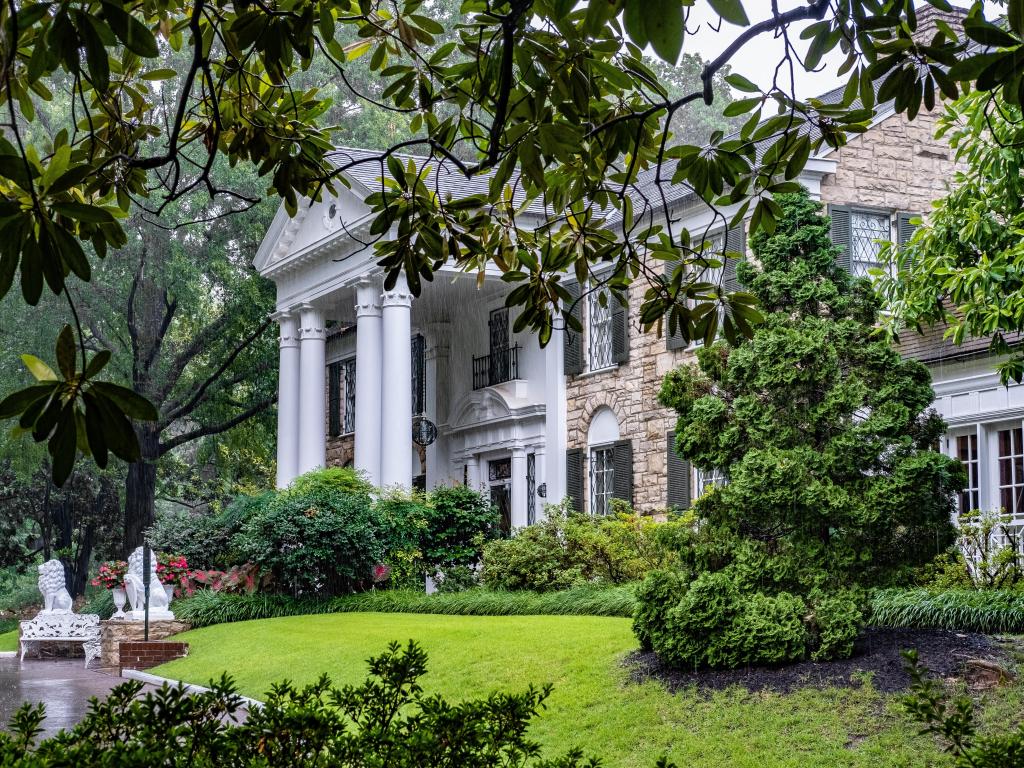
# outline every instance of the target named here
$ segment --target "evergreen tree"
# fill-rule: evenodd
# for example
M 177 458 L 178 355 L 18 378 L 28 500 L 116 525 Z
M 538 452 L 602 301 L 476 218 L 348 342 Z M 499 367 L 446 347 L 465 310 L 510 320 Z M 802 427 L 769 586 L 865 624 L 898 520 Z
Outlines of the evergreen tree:
M 709 589 L 728 604 L 714 627 L 749 645 L 747 621 L 794 629 L 783 645 L 763 655 L 758 648 L 728 648 L 712 659 L 698 641 L 680 651 L 678 633 L 692 633 L 693 627 L 676 627 L 676 662 L 721 664 L 786 660 L 811 652 L 820 657 L 849 653 L 858 627 L 859 588 L 896 580 L 910 568 L 929 560 L 952 541 L 951 513 L 954 494 L 962 482 L 959 463 L 932 450 L 945 425 L 929 406 L 933 397 L 928 370 L 915 360 L 903 360 L 893 346 L 874 332 L 879 303 L 869 281 L 852 278 L 838 266 L 828 220 L 805 191 L 776 197 L 782 213 L 772 235 L 759 232 L 750 239 L 755 260 L 739 264 L 738 275 L 768 315 L 751 338 L 732 348 L 722 342 L 698 351 L 698 363 L 680 367 L 665 377 L 659 400 L 679 413 L 676 450 L 697 468 L 719 470 L 726 479 L 695 502 L 699 531 L 687 545 L 690 570 L 669 593 L 665 606 L 687 593 Z M 842 617 L 835 638 L 824 640 L 835 615 Z M 640 620 L 641 640 L 652 641 Z

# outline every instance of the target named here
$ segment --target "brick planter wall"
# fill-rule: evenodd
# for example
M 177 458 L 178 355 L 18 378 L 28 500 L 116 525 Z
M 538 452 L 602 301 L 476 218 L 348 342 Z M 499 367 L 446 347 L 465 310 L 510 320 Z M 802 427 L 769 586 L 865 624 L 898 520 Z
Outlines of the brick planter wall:
M 101 666 L 110 669 L 116 669 L 121 666 L 119 655 L 119 648 L 121 644 L 131 641 L 142 641 L 144 637 L 144 624 L 140 621 L 112 620 L 101 621 Z M 150 622 L 150 641 L 161 640 L 170 636 L 186 631 L 190 628 L 187 623 L 176 620 L 161 620 Z
M 122 669 L 147 669 L 171 660 L 187 656 L 189 643 L 169 641 L 124 641 L 119 644 L 119 651 L 120 665 Z

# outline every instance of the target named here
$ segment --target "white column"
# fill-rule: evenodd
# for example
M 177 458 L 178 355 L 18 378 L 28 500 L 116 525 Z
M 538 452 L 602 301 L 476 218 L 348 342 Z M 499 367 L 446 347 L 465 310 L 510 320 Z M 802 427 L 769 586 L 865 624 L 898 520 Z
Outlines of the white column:
M 467 472 L 467 486 L 475 490 L 480 490 L 481 484 L 479 458 L 474 455 L 466 458 Z
M 382 335 L 382 319 L 380 301 L 380 287 L 376 280 L 368 279 L 357 283 L 356 326 L 356 395 L 354 433 L 354 467 L 363 472 L 371 483 L 378 486 L 381 476 L 381 459 Z
M 545 473 L 547 489 L 547 503 L 558 504 L 566 494 L 565 475 L 565 459 L 567 430 L 564 364 L 564 330 L 555 329 L 545 350 L 545 450 L 548 458 Z
M 325 319 L 322 310 L 308 303 L 300 306 L 300 354 L 298 475 L 326 466 L 326 395 L 325 391 L 326 373 L 325 357 L 326 347 Z
M 524 527 L 527 523 L 527 482 L 526 473 L 527 469 L 526 450 L 520 446 L 512 447 L 511 462 L 511 489 L 510 500 L 511 510 L 510 515 L 512 529 Z
M 382 362 L 381 485 L 409 488 L 412 480 L 411 439 L 412 420 L 411 357 L 411 295 L 403 274 L 391 290 L 386 290 L 382 295 L 383 358 Z
M 276 487 L 281 488 L 288 486 L 298 473 L 299 415 L 299 387 L 300 359 L 298 318 L 290 312 L 284 311 L 273 314 L 273 318 L 280 326 L 280 336 L 277 439 L 277 466 Z

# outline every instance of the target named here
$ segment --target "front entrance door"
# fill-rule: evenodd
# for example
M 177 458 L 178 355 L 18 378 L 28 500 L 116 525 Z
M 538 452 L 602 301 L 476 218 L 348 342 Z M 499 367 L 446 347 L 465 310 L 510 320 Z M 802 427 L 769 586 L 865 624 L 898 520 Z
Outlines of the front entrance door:
M 503 536 L 510 536 L 511 532 L 511 507 L 510 486 L 506 484 L 504 485 L 492 485 L 490 489 L 491 504 L 499 510 L 499 520 L 501 531 Z

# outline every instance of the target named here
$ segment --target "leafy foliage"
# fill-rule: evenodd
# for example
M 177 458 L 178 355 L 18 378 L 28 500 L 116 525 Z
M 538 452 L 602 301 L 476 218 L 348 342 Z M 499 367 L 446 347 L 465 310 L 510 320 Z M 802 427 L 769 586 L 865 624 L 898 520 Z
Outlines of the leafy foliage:
M 273 492 L 266 492 L 256 496 L 239 496 L 220 512 L 209 514 L 196 514 L 188 511 L 174 510 L 158 515 L 155 524 L 146 531 L 146 540 L 154 550 L 182 553 L 192 567 L 205 570 L 226 568 L 243 563 L 243 557 L 234 545 L 234 538 L 254 515 L 269 504 Z
M 390 531 L 380 513 L 367 494 L 346 492 L 329 482 L 321 483 L 309 482 L 301 490 L 286 489 L 271 496 L 266 504 L 257 508 L 233 541 L 244 560 L 252 563 L 269 576 L 276 587 L 296 595 L 338 594 L 349 592 L 368 584 L 373 566 L 383 561 L 388 549 Z
M 258 593 L 248 594 L 203 591 L 175 603 L 175 615 L 195 627 L 223 623 L 299 615 L 356 612 L 494 616 L 519 615 L 577 615 L 631 617 L 636 606 L 632 585 L 609 587 L 594 585 L 585 585 L 566 590 L 541 593 L 522 591 L 513 592 L 475 588 L 456 592 L 427 594 L 420 590 L 395 589 L 372 591 L 326 599 L 297 599 L 282 595 Z
M 750 339 L 733 348 L 720 343 L 698 350 L 698 365 L 685 365 L 665 376 L 660 401 L 678 412 L 676 449 L 697 468 L 720 471 L 726 479 L 693 504 L 700 524 L 690 535 L 677 540 L 683 570 L 676 577 L 654 577 L 641 593 L 637 635 L 674 665 L 724 665 L 848 654 L 863 618 L 863 587 L 902 578 L 911 566 L 926 562 L 952 539 L 951 504 L 963 472 L 957 462 L 929 449 L 944 427 L 939 417 L 925 410 L 933 400 L 927 370 L 917 362 L 903 360 L 889 342 L 872 338 L 877 302 L 867 280 L 854 280 L 840 269 L 820 205 L 805 192 L 778 196 L 778 226 L 771 235 L 761 232 L 750 238 L 759 266 L 741 263 L 737 275 L 769 313 Z M 780 634 L 764 631 L 762 645 L 747 637 L 749 629 L 774 622 Z
M 473 272 L 493 262 L 514 285 L 508 303 L 522 307 L 517 329 L 534 328 L 546 344 L 555 318 L 571 299 L 562 282 L 567 272 L 583 283 L 593 264 L 613 263 L 613 275 L 603 287 L 620 300 L 637 278 L 648 283 L 641 316 L 647 328 L 667 322 L 686 337 L 713 336 L 719 323 L 730 341 L 748 331 L 757 314 L 742 293 L 730 295 L 709 276 L 724 254 L 707 254 L 704 233 L 669 225 L 671 189 L 686 184 L 724 225 L 723 204 L 740 203 L 733 224 L 750 212 L 753 229 L 773 232 L 779 210 L 773 196 L 789 191 L 811 153 L 864 130 L 874 113 L 874 80 L 883 80 L 878 97 L 912 118 L 940 92 L 951 99 L 972 85 L 1016 105 L 1023 79 L 1014 63 L 1021 47 L 1020 13 L 1011 12 L 1006 28 L 985 20 L 983 3 L 976 3 L 965 25 L 968 41 L 941 23 L 931 40 L 914 39 L 919 22 L 913 0 L 813 0 L 751 25 L 743 0 L 708 0 L 702 9 L 682 0 L 591 0 L 579 4 L 556 0 L 466 0 L 457 39 L 440 42 L 445 30 L 422 0 L 288 1 L 274 6 L 170 2 L 138 6 L 118 0 L 91 0 L 81 5 L 11 3 L 0 9 L 3 48 L 11 58 L 0 79 L 10 125 L 0 146 L 0 297 L 19 279 L 24 301 L 35 306 L 45 287 L 71 298 L 69 287 L 92 278 L 96 261 L 128 241 L 121 219 L 137 204 L 156 210 L 196 189 L 223 194 L 210 172 L 219 161 L 255 168 L 292 214 L 302 198 L 321 199 L 356 162 L 380 167 L 382 187 L 369 196 L 377 254 L 389 287 L 404 273 L 415 294 L 447 258 Z M 18 393 L 4 408 L 50 448 L 56 478 L 65 478 L 78 448 L 102 461 L 109 452 L 136 457 L 126 419 L 153 416 L 143 405 L 117 398 L 95 378 L 106 351 L 87 359 L 79 332 L 80 364 L 67 340 L 60 342 L 59 377 Z M 362 98 L 407 119 L 411 136 L 383 152 L 334 165 L 332 130 L 319 124 L 330 106 L 328 96 L 299 83 L 316 58 L 335 69 L 351 104 Z M 763 90 L 740 75 L 721 76 L 734 54 L 760 36 L 791 35 L 804 22 L 800 46 L 787 45 L 776 72 L 798 65 L 813 71 L 829 52 L 839 49 L 847 85 L 838 104 L 798 99 L 781 77 Z M 702 68 L 699 84 L 671 93 L 642 58 L 648 45 L 670 66 L 684 53 L 686 23 L 701 10 L 717 15 L 735 39 Z M 736 135 L 715 131 L 704 146 L 672 141 L 674 117 L 692 105 L 722 103 L 725 84 L 744 93 L 725 116 L 747 118 Z M 75 109 L 66 127 L 38 147 L 25 133 L 42 105 L 63 93 Z M 489 179 L 486 195 L 433 195 L 426 178 L 432 169 Z M 360 94 L 346 78 L 346 65 L 364 56 L 380 90 Z M 89 411 L 100 412 L 85 394 L 110 400 L 111 418 L 87 431 Z M 551 213 L 538 225 L 522 222 L 517 210 L 530 202 Z M 410 147 L 423 153 L 420 159 L 397 156 Z M 667 277 L 662 266 L 667 260 L 681 262 Z M 933 7 L 948 9 L 947 0 L 928 0 Z
M 544 520 L 514 532 L 512 538 L 493 541 L 484 547 L 481 582 L 490 589 L 547 591 L 562 590 L 588 583 L 620 584 L 638 580 L 651 570 L 670 565 L 675 557 L 659 543 L 662 537 L 671 536 L 680 522 L 655 523 L 653 519 L 635 513 L 625 505 L 617 505 L 615 515 L 596 517 L 574 513 L 565 501 L 560 505 L 547 505 Z
M 975 705 L 968 696 L 959 696 L 950 701 L 940 682 L 928 676 L 927 670 L 922 667 L 915 652 L 909 651 L 904 654 L 907 660 L 912 681 L 911 692 L 904 699 L 904 707 L 909 714 L 924 726 L 922 732 L 932 734 L 945 742 L 945 749 L 954 755 L 956 768 L 1003 768 L 1024 763 L 1024 724 L 1018 723 L 1008 731 L 984 736 L 979 734 L 975 716 Z
M 1024 592 L 1008 590 L 936 589 L 892 589 L 877 590 L 870 599 L 871 622 L 878 626 L 934 628 L 987 633 L 1019 633 L 1024 631 Z
M 933 323 L 945 328 L 944 335 L 958 345 L 971 337 L 990 338 L 991 352 L 1008 356 L 996 364 L 1003 382 L 1024 379 L 1024 355 L 1010 350 L 1015 334 L 1024 330 L 1024 280 L 1021 269 L 1024 259 L 1019 233 L 1024 223 L 1024 194 L 1019 171 L 1024 161 L 1024 125 L 1020 103 L 999 100 L 994 106 L 985 93 L 974 92 L 947 106 L 939 121 L 939 134 L 947 139 L 963 169 L 956 172 L 947 196 L 935 202 L 905 247 L 889 246 L 884 253 L 897 272 L 880 280 L 891 313 L 885 325 L 894 334 L 911 333 Z
M 368 661 L 370 676 L 362 685 L 335 687 L 325 675 L 316 682 L 299 688 L 286 681 L 273 686 L 261 707 L 250 707 L 242 724 L 233 719 L 243 703 L 226 675 L 208 691 L 190 694 L 181 687 L 164 687 L 140 696 L 142 683 L 130 682 L 117 686 L 105 701 L 95 700 L 84 720 L 65 734 L 34 744 L 45 715 L 44 705 L 25 705 L 12 717 L 11 734 L 0 732 L 0 762 L 13 768 L 38 768 L 71 764 L 85 768 L 102 765 L 177 766 L 188 755 L 188 765 L 200 768 L 228 765 L 301 768 L 320 765 L 363 766 L 368 763 L 411 768 L 427 765 L 480 768 L 595 768 L 596 761 L 585 761 L 577 751 L 556 759 L 542 759 L 540 746 L 528 738 L 528 724 L 538 714 L 550 692 L 550 686 L 517 694 L 494 693 L 486 698 L 449 703 L 440 696 L 425 694 L 418 680 L 428 671 L 426 653 L 412 641 L 403 649 L 396 643 Z

